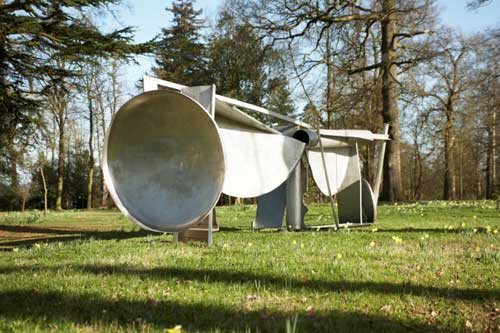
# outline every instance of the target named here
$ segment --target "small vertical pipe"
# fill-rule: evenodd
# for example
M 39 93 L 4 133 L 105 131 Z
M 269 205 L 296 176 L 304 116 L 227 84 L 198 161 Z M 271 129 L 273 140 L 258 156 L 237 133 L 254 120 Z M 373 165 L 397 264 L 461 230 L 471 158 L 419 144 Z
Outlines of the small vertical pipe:
M 325 176 L 327 185 L 330 204 L 333 217 L 335 222 L 336 230 L 340 229 L 339 228 L 338 216 L 337 216 L 334 205 L 333 196 L 332 198 L 330 183 L 324 155 L 324 150 L 323 148 L 322 141 L 319 129 L 317 131 L 319 139 L 319 143 L 321 152 L 322 162 Z

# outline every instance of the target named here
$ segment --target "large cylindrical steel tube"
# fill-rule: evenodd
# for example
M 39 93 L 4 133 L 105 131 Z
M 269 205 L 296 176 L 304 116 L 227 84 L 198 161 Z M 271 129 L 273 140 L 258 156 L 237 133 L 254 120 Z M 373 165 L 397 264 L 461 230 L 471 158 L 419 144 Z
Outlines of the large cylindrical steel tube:
M 135 97 L 126 103 L 114 117 L 108 131 L 104 149 L 103 168 L 106 183 L 115 202 L 122 212 L 146 229 L 167 232 L 184 230 L 208 214 L 215 205 L 220 195 L 224 180 L 225 166 L 224 152 L 216 123 L 198 102 L 181 93 L 165 90 L 145 92 Z

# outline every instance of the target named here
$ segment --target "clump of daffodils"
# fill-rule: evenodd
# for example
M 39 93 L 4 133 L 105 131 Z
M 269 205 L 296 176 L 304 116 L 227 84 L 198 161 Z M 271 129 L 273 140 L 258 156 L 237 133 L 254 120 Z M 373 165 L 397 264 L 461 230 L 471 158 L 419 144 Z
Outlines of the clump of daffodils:
M 404 240 L 400 237 L 396 236 L 392 236 L 393 241 L 397 243 L 402 243 L 403 241 Z
M 166 330 L 165 332 L 168 333 L 181 333 L 182 331 L 182 326 L 180 325 L 176 325 L 175 327 L 167 329 Z
M 430 237 L 429 234 L 425 234 L 419 238 L 421 239 L 419 240 L 425 240 L 429 238 Z

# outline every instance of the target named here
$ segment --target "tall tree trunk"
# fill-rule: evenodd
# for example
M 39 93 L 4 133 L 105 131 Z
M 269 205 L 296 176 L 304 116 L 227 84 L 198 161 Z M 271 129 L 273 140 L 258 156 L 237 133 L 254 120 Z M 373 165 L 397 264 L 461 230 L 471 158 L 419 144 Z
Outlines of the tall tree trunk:
M 481 198 L 482 194 L 482 174 L 480 171 L 480 158 L 476 159 L 476 171 L 477 169 L 476 176 L 476 199 L 478 200 Z
M 89 156 L 88 161 L 88 169 L 87 192 L 87 209 L 91 209 L 93 197 L 92 196 L 93 189 L 94 167 L 95 164 L 94 159 L 94 149 L 93 145 L 94 125 L 94 117 L 93 96 L 92 91 L 94 87 L 92 85 L 92 79 L 89 79 L 89 82 L 87 82 L 87 93 L 88 107 L 89 115 L 88 113 L 89 121 L 89 129 L 88 152 Z
M 496 135 L 497 127 L 497 121 L 496 116 L 497 118 L 496 112 L 498 112 L 498 108 L 494 108 L 492 114 L 492 153 L 491 151 L 492 157 L 492 194 L 498 194 L 497 183 L 497 164 L 496 159 L 497 161 L 496 153 L 497 139 Z
M 443 200 L 456 200 L 455 170 L 455 164 L 453 151 L 454 141 L 454 125 L 455 115 L 453 101 L 453 96 L 450 96 L 447 103 L 446 118 L 444 133 L 444 168 Z
M 459 200 L 463 200 L 464 198 L 463 175 L 464 157 L 463 153 L 464 145 L 463 142 L 461 145 L 460 143 L 459 158 Z
M 493 129 L 488 125 L 487 134 L 487 147 L 485 175 L 485 182 L 486 180 L 485 189 L 485 199 L 492 199 L 493 189 L 492 179 L 493 180 L 492 174 L 494 162 L 492 158 L 493 154 Z
M 65 153 L 64 129 L 64 122 L 61 122 L 59 126 L 59 140 L 58 163 L 58 174 L 57 178 L 56 201 L 56 210 L 61 211 L 62 209 L 62 199 L 63 191 L 64 175 Z M 60 113 L 65 111 L 59 111 Z M 62 118 L 60 115 L 60 120 Z
M 56 210 L 62 210 L 62 195 L 64 184 L 64 126 L 59 126 L 59 153 L 58 151 L 59 156 L 57 162 L 57 180 L 56 201 Z
M 6 48 L 6 36 L 0 29 L 0 89 L 1 87 L 0 93 L 5 95 L 8 91 L 4 90 L 7 84 L 7 77 L 8 69 L 7 56 L 8 56 Z M 4 4 L 4 0 L 0 0 L 0 5 Z
M 328 129 L 333 128 L 333 119 L 332 121 L 334 106 L 333 108 L 334 98 L 334 79 L 333 62 L 333 58 L 331 52 L 331 35 L 330 30 L 328 27 L 327 32 L 326 39 L 326 45 L 325 60 L 327 68 L 327 83 L 326 100 L 326 104 L 327 122 L 326 126 Z
M 401 193 L 402 189 L 401 178 L 400 145 L 399 120 L 399 112 L 397 104 L 398 99 L 397 86 L 397 67 L 395 63 L 396 57 L 396 53 L 393 43 L 393 39 L 396 28 L 395 19 L 395 14 L 391 14 L 382 20 L 381 25 L 382 34 L 381 39 L 382 67 L 382 111 L 383 121 L 390 125 L 389 134 L 391 141 L 387 142 L 384 161 L 383 186 L 380 200 L 394 202 L 402 199 Z M 391 11 L 395 8 L 396 0 L 383 0 L 382 5 L 383 11 L 387 13 Z
M 43 165 L 41 165 L 40 168 L 40 172 L 41 174 L 44 191 L 44 216 L 48 215 L 47 214 L 47 188 L 46 181 L 43 169 Z
M 100 90 L 97 96 L 97 100 L 99 107 L 100 122 L 101 126 L 102 136 L 102 149 L 99 150 L 100 158 L 99 162 L 102 170 L 103 163 L 102 162 L 102 154 L 104 147 L 104 141 L 106 138 L 106 119 L 104 103 L 103 98 L 104 98 L 102 89 Z M 102 206 L 110 208 L 110 194 L 105 181 L 104 180 L 104 171 L 101 172 L 102 176 Z M 98 145 L 100 144 L 98 141 Z
M 488 137 L 487 147 L 487 151 L 486 180 L 486 199 L 492 199 L 496 191 L 496 123 L 496 114 L 498 110 L 495 104 L 495 100 L 499 97 L 494 96 L 490 98 L 494 100 L 490 103 L 488 103 L 487 126 L 488 126 L 487 131 Z M 497 80 L 493 79 L 491 84 L 492 88 L 492 91 L 496 92 L 496 84 Z

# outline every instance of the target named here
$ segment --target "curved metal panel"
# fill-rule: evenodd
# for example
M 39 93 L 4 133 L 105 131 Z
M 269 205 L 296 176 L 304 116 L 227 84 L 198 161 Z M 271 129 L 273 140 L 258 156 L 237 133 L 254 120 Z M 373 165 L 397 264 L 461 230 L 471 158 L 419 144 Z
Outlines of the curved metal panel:
M 371 223 L 375 222 L 377 215 L 377 211 L 376 209 L 377 205 L 377 201 L 375 197 L 374 193 L 369 183 L 366 179 L 362 179 L 362 203 L 363 219 L 363 223 Z
M 188 97 L 179 93 L 166 90 L 148 92 L 135 97 L 125 104 L 114 117 L 109 128 L 104 149 L 103 167 L 105 180 L 112 196 L 121 211 L 144 228 L 156 231 L 171 232 L 183 230 L 208 214 L 215 205 L 220 195 L 224 179 L 225 163 L 223 150 L 216 123 L 199 103 Z
M 257 207 L 255 219 L 253 225 L 253 229 L 261 229 L 268 228 L 281 229 L 282 227 L 286 203 L 286 191 L 287 185 L 284 181 L 280 186 L 268 193 L 257 198 Z
M 222 192 L 229 195 L 242 198 L 257 197 L 272 191 L 285 181 L 302 156 L 304 148 L 304 143 L 281 135 L 261 133 L 220 128 L 220 132 L 226 160 L 226 173 Z
M 359 162 L 355 147 L 341 147 L 339 148 L 329 148 L 324 151 L 325 162 L 328 169 L 328 174 L 332 195 L 337 193 L 355 182 L 360 180 L 361 178 Z M 322 193 L 328 196 L 328 188 L 322 162 L 321 151 L 317 149 L 309 149 L 307 152 L 308 161 L 312 172 L 313 178 L 318 187 Z

